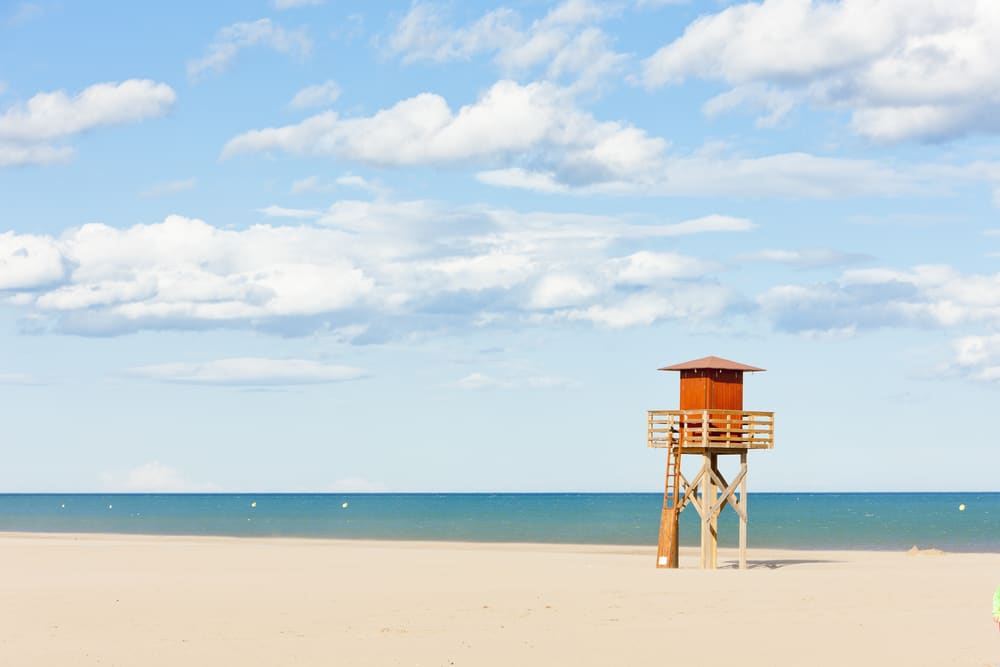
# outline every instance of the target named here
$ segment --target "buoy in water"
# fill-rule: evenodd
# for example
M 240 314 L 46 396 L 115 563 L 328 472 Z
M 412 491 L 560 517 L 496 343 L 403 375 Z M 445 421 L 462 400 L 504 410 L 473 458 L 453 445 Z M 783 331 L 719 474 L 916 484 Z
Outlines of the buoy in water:
M 962 511 L 963 511 L 966 509 L 966 505 L 964 504 L 960 504 L 959 506 L 959 510 Z
M 341 506 L 341 507 L 345 509 L 348 508 L 348 502 L 343 502 Z
M 251 503 L 251 507 L 254 508 L 257 506 L 256 500 Z

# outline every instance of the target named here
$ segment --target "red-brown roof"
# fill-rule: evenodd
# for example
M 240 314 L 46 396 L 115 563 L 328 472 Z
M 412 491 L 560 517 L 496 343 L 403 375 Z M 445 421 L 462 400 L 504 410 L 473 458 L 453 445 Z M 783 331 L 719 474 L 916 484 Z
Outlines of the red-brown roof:
M 764 371 L 766 369 L 751 366 L 714 356 L 705 357 L 657 369 L 664 371 L 675 371 L 701 369 L 717 369 L 734 370 L 752 372 Z

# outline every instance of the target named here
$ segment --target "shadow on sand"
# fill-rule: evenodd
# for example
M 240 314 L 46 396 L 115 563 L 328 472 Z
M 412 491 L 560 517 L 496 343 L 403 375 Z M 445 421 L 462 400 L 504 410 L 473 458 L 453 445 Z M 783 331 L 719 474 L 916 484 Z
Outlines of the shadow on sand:
M 805 564 L 828 563 L 838 562 L 839 561 L 824 559 L 776 559 L 772 560 L 748 560 L 747 565 L 747 569 L 757 569 L 761 568 L 772 569 L 778 569 L 790 566 Z M 738 569 L 738 561 L 728 561 L 719 565 L 719 569 Z

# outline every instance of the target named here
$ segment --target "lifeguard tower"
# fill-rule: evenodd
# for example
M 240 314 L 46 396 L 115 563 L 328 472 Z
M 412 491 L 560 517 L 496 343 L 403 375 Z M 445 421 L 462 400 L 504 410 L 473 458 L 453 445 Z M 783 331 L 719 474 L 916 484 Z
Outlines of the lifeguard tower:
M 648 412 L 648 447 L 667 449 L 666 479 L 656 564 L 658 568 L 677 568 L 679 559 L 678 540 L 678 516 L 690 504 L 701 517 L 701 568 L 716 569 L 717 563 L 719 514 L 727 504 L 739 515 L 739 568 L 746 569 L 747 525 L 747 498 L 746 494 L 747 454 L 750 449 L 773 449 L 773 412 L 745 411 L 743 407 L 743 374 L 749 372 L 760 372 L 764 369 L 711 356 L 657 369 L 680 372 L 680 410 L 652 410 Z M 739 471 L 730 483 L 719 470 L 719 455 L 739 455 Z M 701 468 L 689 481 L 681 471 L 682 455 L 701 455 Z

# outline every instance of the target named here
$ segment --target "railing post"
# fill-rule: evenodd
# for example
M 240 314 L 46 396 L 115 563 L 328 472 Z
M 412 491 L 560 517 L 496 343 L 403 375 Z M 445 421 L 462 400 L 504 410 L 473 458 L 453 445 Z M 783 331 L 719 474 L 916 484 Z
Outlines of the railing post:
M 709 415 L 708 411 L 704 411 L 702 417 L 703 415 L 702 424 L 702 444 L 703 448 L 708 448 L 708 437 L 709 419 Z

